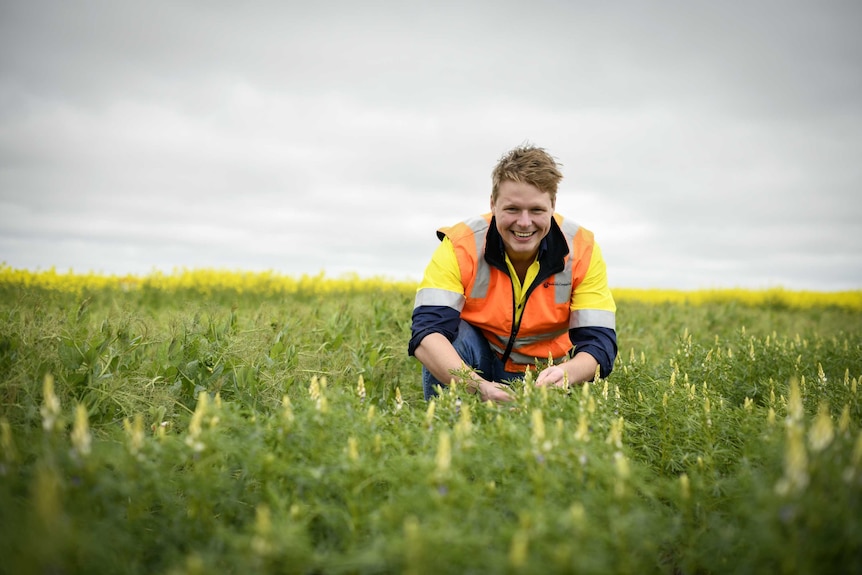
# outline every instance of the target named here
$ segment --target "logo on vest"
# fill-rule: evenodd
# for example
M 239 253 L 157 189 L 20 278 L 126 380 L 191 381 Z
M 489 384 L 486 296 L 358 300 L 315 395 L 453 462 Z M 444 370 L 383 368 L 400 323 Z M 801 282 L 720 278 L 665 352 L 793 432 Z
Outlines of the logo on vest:
M 544 288 L 547 288 L 551 286 L 570 286 L 573 284 L 570 282 L 559 282 L 546 281 L 543 285 Z

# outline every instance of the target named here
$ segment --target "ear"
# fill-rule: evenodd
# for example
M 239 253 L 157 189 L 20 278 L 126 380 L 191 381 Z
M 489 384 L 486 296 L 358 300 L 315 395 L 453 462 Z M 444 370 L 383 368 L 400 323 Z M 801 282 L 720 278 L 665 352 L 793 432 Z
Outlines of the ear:
M 493 213 L 495 203 L 493 193 L 490 197 L 490 209 Z

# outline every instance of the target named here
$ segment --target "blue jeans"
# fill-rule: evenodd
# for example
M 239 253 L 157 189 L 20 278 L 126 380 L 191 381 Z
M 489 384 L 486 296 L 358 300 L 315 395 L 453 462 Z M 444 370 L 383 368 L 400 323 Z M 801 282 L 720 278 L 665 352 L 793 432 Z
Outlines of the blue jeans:
M 457 336 L 452 344 L 464 362 L 471 368 L 479 372 L 481 376 L 487 380 L 504 383 L 511 380 L 523 379 L 524 374 L 520 372 L 506 372 L 504 364 L 491 349 L 487 341 L 480 331 L 465 321 L 461 319 Z M 423 366 L 422 371 L 425 400 L 427 400 L 437 395 L 436 387 L 442 384 Z

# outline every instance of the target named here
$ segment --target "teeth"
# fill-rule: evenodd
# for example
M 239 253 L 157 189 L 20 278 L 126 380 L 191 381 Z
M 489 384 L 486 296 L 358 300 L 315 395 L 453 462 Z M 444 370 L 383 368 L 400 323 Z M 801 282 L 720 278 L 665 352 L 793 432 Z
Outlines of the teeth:
M 520 237 L 525 238 L 531 236 L 533 232 L 527 232 L 529 233 L 521 232 L 512 232 L 518 237 Z

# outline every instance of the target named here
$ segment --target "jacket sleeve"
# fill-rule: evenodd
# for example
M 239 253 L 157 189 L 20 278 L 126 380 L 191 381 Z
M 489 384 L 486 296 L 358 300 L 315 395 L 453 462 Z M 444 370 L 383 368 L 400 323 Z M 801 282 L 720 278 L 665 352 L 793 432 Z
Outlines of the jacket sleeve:
M 615 329 L 603 327 L 577 327 L 569 330 L 569 335 L 574 347 L 574 353 L 585 352 L 594 357 L 600 366 L 600 377 L 605 378 L 612 372 L 618 349 Z
M 460 277 L 460 271 L 452 242 L 445 236 L 434 253 L 417 291 L 412 317 L 411 338 L 408 345 L 408 354 L 412 356 L 424 337 L 432 333 L 440 333 L 452 342 L 457 335 L 460 322 L 460 313 L 465 301 L 463 288 Z

